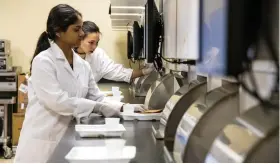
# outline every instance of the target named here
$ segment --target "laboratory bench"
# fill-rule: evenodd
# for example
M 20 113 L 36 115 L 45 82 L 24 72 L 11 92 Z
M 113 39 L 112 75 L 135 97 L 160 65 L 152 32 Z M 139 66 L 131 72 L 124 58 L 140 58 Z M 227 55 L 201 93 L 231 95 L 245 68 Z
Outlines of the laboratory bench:
M 152 130 L 152 125 L 157 123 L 153 121 L 121 121 L 126 129 L 126 131 L 121 138 L 126 140 L 126 146 L 136 146 L 136 157 L 129 162 L 136 163 L 161 163 L 165 162 L 163 152 L 163 140 L 157 140 L 153 137 Z M 105 146 L 105 140 L 109 138 L 81 138 L 75 131 L 75 126 L 76 122 L 74 119 L 70 124 L 62 139 L 57 146 L 53 153 L 48 162 L 54 163 L 58 163 L 69 162 L 64 158 L 70 150 L 75 146 Z M 101 91 L 110 91 L 112 86 L 116 86 L 120 87 L 120 90 L 124 96 L 123 103 L 128 103 L 135 104 L 144 103 L 145 97 L 134 97 L 132 93 L 129 90 L 129 84 L 123 83 L 103 83 L 98 85 Z M 103 117 L 91 116 L 88 121 L 89 124 L 104 124 L 105 122 Z

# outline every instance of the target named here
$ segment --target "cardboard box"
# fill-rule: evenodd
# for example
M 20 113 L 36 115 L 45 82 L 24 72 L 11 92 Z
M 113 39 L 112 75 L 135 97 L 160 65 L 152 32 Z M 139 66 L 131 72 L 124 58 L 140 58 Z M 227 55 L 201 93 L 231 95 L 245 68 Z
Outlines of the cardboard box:
M 27 75 L 24 74 L 22 75 L 18 75 L 18 97 L 17 104 L 18 102 L 17 112 L 20 113 L 24 113 L 28 103 L 27 86 L 27 80 L 25 76 Z
M 13 113 L 12 124 L 12 145 L 14 145 L 14 146 L 18 144 L 18 142 L 20 134 L 22 127 L 23 122 L 24 120 L 25 114 L 23 113 Z
M 18 87 L 22 84 L 28 85 L 27 84 L 26 74 L 21 74 L 19 75 L 18 76 Z

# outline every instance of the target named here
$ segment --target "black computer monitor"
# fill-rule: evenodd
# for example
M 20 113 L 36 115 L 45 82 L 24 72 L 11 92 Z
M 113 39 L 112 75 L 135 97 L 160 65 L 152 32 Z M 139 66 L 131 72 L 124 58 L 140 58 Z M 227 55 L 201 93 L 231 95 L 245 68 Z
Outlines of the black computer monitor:
M 143 47 L 143 28 L 140 27 L 137 21 L 134 21 L 133 26 L 133 55 L 132 55 L 135 60 L 136 60 L 140 59 Z
M 127 58 L 130 59 L 132 58 L 133 50 L 133 39 L 132 34 L 129 30 L 127 33 Z
M 198 72 L 213 75 L 223 76 L 230 75 L 236 76 L 244 71 L 242 64 L 245 60 L 249 46 L 256 38 L 260 23 L 260 0 L 200 0 L 200 26 L 199 61 L 197 64 L 197 68 Z
M 140 28 L 141 29 L 142 39 L 141 41 L 142 49 L 139 57 L 140 61 L 141 59 L 145 59 L 145 52 L 144 48 L 145 50 L 144 46 L 145 42 L 144 33 L 144 27 L 142 24 Z
M 147 2 L 145 6 L 145 22 L 144 33 L 145 37 L 144 46 L 145 56 L 148 63 L 153 63 L 155 54 L 159 53 L 158 52 L 160 36 L 162 32 L 161 28 L 160 15 L 157 8 L 155 3 L 154 0 L 147 0 Z

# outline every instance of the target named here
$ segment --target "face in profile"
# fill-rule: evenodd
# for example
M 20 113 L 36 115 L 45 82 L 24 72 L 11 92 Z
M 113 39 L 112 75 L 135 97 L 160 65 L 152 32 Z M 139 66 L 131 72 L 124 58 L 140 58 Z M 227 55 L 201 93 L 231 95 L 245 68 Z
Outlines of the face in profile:
M 86 37 L 82 40 L 81 45 L 81 47 L 86 54 L 90 54 L 94 52 L 94 51 L 98 45 L 100 38 L 100 33 L 96 32 L 92 33 L 90 33 L 86 35 Z
M 60 40 L 70 45 L 71 47 L 71 48 L 80 46 L 82 39 L 84 35 L 84 33 L 82 29 L 83 21 L 81 16 L 79 14 L 78 16 L 78 20 L 73 24 L 69 26 L 65 32 L 60 32 Z

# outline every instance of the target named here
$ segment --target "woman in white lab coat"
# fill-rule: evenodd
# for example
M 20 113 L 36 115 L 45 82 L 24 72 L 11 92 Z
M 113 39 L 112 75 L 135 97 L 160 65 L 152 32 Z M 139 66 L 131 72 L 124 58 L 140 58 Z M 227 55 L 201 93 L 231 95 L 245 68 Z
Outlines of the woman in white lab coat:
M 94 77 L 97 83 L 101 78 L 109 79 L 107 80 L 122 81 L 129 82 L 133 79 L 139 77 L 150 74 L 154 69 L 154 68 L 153 64 L 147 65 L 147 67 L 141 70 L 133 70 L 128 68 L 124 68 L 122 64 L 117 64 L 111 59 L 109 57 L 106 53 L 102 48 L 97 47 L 100 39 L 100 31 L 98 26 L 93 22 L 89 21 L 85 21 L 83 24 L 83 30 L 85 34 L 81 43 L 80 47 L 79 47 L 74 50 L 82 56 L 85 55 L 85 60 L 88 61 L 92 69 Z
M 32 60 L 31 75 L 28 82 L 28 96 L 29 100 L 21 133 L 15 157 L 15 162 L 23 162 L 27 163 L 32 162 L 42 163 L 48 161 L 58 143 L 63 136 L 70 122 L 72 117 L 86 117 L 93 112 L 101 114 L 106 117 L 110 117 L 118 114 L 124 104 L 120 103 L 109 103 L 104 100 L 104 96 L 99 90 L 94 79 L 91 69 L 88 63 L 78 56 L 72 49 L 80 44 L 83 35 L 82 26 L 82 16 L 79 12 L 68 5 L 62 4 L 56 6 L 50 11 L 47 23 L 47 27 L 46 31 L 42 33 L 38 41 L 34 56 Z

